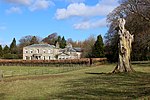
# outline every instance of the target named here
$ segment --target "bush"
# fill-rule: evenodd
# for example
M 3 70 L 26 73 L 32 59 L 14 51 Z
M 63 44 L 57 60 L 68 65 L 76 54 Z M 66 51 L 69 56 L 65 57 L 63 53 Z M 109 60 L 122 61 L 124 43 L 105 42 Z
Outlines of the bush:
M 10 54 L 4 54 L 3 58 L 6 59 L 18 59 L 19 58 L 17 54 L 12 54 L 8 53 Z

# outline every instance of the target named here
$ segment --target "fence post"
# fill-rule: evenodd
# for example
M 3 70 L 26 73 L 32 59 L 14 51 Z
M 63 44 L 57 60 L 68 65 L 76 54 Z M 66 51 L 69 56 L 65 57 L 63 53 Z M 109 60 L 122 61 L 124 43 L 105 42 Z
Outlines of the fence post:
M 13 77 L 13 73 L 14 74 L 12 70 L 11 72 L 11 76 Z
M 43 68 L 42 70 L 42 76 L 43 74 Z
M 28 70 L 28 76 L 29 74 L 29 68 Z

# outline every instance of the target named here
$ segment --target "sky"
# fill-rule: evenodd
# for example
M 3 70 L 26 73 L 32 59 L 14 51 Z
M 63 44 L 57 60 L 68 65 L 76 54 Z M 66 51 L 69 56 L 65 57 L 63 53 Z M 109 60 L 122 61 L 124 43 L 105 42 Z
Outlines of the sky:
M 75 41 L 87 39 L 90 35 L 94 35 L 96 36 L 100 34 L 104 36 L 108 29 L 107 25 L 106 20 L 107 15 L 116 7 L 118 6 L 118 0 L 0 0 L 0 44 L 5 45 L 5 44 L 9 44 L 11 43 L 13 38 L 16 38 L 18 44 L 18 40 L 25 36 L 29 35 L 38 36 L 42 38 L 46 37 L 50 34 L 55 32 L 59 35 L 64 36 L 67 40 L 67 38 L 71 38 Z

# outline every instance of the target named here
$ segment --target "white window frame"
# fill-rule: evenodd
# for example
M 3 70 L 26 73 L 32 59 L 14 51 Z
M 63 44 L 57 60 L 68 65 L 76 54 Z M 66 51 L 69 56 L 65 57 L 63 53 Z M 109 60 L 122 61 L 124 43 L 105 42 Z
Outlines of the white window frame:
M 48 53 L 51 53 L 51 50 L 48 50 Z
M 30 50 L 30 53 L 33 53 L 33 50 Z
M 28 53 L 28 50 L 25 50 L 25 53 Z
M 43 50 L 43 53 L 46 53 L 46 50 Z

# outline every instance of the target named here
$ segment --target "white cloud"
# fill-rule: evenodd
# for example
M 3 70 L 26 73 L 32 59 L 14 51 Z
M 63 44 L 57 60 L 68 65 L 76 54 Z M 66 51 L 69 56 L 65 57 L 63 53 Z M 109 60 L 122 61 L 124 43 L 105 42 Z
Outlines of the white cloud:
M 33 0 L 5 0 L 6 2 L 14 4 L 23 5 L 30 5 L 32 1 Z
M 86 1 L 84 0 L 65 0 L 66 2 L 73 3 L 80 3 Z
M 45 9 L 49 8 L 52 4 L 53 5 L 55 4 L 51 1 L 45 0 L 37 0 L 28 8 L 32 11 L 44 9 Z
M 70 4 L 67 8 L 59 9 L 57 9 L 56 14 L 56 19 L 65 19 L 75 16 L 84 17 L 99 16 L 105 16 L 115 8 L 117 4 L 117 2 L 116 2 L 117 0 L 103 0 L 101 1 L 94 6 L 90 6 L 86 5 L 83 3 L 74 3 Z
M 22 13 L 21 9 L 18 7 L 11 7 L 11 8 L 6 10 L 7 15 L 8 14 L 15 13 L 20 13 L 18 14 Z
M 77 30 L 84 29 L 89 29 L 96 28 L 105 27 L 107 25 L 106 22 L 106 18 L 101 19 L 96 21 L 86 21 L 76 24 L 73 25 L 75 29 L 79 29 Z
M 56 5 L 50 0 L 5 0 L 5 2 L 12 4 L 14 5 L 12 6 L 16 6 L 16 5 L 20 7 L 25 6 L 23 7 L 29 8 L 30 11 L 41 10 L 42 9 L 46 9 L 53 5 Z M 13 10 L 15 10 L 14 7 Z M 21 9 L 20 10 L 21 12 Z

